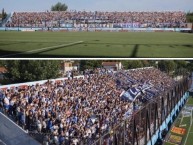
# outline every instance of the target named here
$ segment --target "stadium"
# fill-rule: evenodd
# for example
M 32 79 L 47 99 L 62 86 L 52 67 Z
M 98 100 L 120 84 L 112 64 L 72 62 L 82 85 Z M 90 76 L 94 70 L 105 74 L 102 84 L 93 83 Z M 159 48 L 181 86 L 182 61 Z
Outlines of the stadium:
M 191 58 L 193 53 L 193 44 L 192 40 L 193 38 L 192 31 L 193 26 L 191 22 L 188 22 L 188 17 L 186 13 L 182 11 L 128 11 L 124 12 L 82 11 L 70 10 L 72 11 L 57 11 L 35 12 L 12 12 L 1 22 L 0 33 L 3 37 L 0 38 L 0 46 L 1 58 L 5 58 L 9 57 L 14 58 L 19 58 L 23 57 L 25 58 L 36 57 L 40 58 L 59 57 L 92 57 L 96 58 L 100 57 L 105 58 L 111 57 L 115 58 L 119 57 L 128 58 L 164 57 L 164 58 L 169 57 Z
M 165 137 L 165 132 L 169 131 L 176 118 L 186 103 L 192 91 L 192 76 L 185 75 L 179 79 L 174 79 L 158 69 L 153 67 L 144 67 L 135 69 L 111 71 L 101 68 L 94 70 L 86 70 L 84 75 L 74 76 L 70 76 L 67 78 L 62 78 L 15 84 L 0 86 L 1 94 L 1 111 L 0 116 L 1 120 L 0 129 L 0 137 L 2 144 L 7 145 L 18 144 L 75 145 L 149 145 L 159 144 L 160 140 L 164 141 Z M 183 144 L 182 140 L 177 143 Z M 189 132 L 187 128 L 186 133 Z M 183 140 L 186 138 L 184 135 Z

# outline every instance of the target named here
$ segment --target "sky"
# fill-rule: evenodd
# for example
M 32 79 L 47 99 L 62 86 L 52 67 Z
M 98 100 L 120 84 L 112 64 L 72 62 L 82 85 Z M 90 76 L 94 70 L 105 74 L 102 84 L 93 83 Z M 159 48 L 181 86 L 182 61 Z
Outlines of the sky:
M 0 0 L 0 11 L 4 8 L 7 13 L 15 11 L 19 12 L 22 11 L 43 11 L 50 10 L 51 6 L 57 3 L 57 2 L 61 2 L 67 4 L 68 8 L 68 10 L 75 10 L 80 11 L 78 10 L 93 11 L 166 11 L 170 10 L 173 11 L 177 10 L 177 11 L 181 10 L 186 12 L 190 11 L 193 12 L 193 0 Z

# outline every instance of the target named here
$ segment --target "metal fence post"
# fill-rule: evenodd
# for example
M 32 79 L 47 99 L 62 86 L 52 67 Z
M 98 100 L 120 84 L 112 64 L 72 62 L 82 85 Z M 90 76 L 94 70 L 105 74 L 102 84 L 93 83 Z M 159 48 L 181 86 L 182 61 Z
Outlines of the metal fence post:
M 125 138 L 126 134 L 126 120 L 124 120 L 124 124 L 123 129 L 124 127 L 123 140 L 123 145 L 125 145 L 125 141 L 126 137 Z

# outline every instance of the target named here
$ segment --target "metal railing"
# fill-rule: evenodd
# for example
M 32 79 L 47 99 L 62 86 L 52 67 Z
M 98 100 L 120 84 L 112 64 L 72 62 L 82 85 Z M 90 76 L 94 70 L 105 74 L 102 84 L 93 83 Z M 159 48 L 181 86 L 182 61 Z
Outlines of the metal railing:
M 142 108 L 136 112 L 133 113 L 130 117 L 123 121 L 113 128 L 106 133 L 100 136 L 96 141 L 91 144 L 94 145 L 144 145 L 148 143 L 149 141 L 152 145 L 153 144 L 151 140 L 153 135 L 158 131 L 158 129 L 161 134 L 160 127 L 161 125 L 166 119 L 170 114 L 172 110 L 179 101 L 183 96 L 190 86 L 191 82 L 192 81 L 185 78 L 184 79 L 174 86 L 174 88 L 157 97 L 149 102 Z

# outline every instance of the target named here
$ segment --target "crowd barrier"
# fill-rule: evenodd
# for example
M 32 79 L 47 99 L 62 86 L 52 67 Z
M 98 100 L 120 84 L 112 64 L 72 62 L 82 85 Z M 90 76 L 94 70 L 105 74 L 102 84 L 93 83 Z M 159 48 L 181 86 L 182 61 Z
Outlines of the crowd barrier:
M 145 105 L 144 107 L 136 112 L 131 116 L 115 127 L 111 129 L 107 133 L 102 135 L 99 139 L 95 141 L 92 145 L 98 145 L 109 144 L 109 142 L 112 142 L 112 145 L 154 145 L 158 139 L 162 139 L 162 134 L 163 130 L 169 130 L 169 128 L 173 122 L 178 113 L 185 103 L 189 95 L 188 89 L 191 85 L 192 81 L 187 78 L 185 78 L 177 84 L 174 88 L 163 93 L 156 97 Z
M 28 86 L 36 85 L 39 84 L 37 85 L 45 84 L 48 80 L 44 80 L 40 80 L 42 81 L 27 82 L 25 83 L 21 83 L 6 85 L 0 86 L 0 90 L 5 90 L 17 87 L 22 89 Z M 50 81 L 54 82 L 55 83 L 59 83 L 63 80 L 69 79 L 66 77 L 64 78 L 50 79 L 49 80 Z M 81 75 L 80 76 L 76 76 L 73 78 L 82 78 L 85 76 Z
M 50 29 L 46 28 L 25 28 L 21 27 L 23 28 L 17 27 L 0 27 L 0 31 L 20 31 L 25 32 L 42 31 L 60 31 L 64 32 L 69 31 L 85 31 L 96 32 L 94 31 L 98 32 L 102 31 L 115 32 L 174 32 L 189 31 L 192 29 L 190 28 L 85 28 L 87 27 L 81 28 L 48 28 Z

